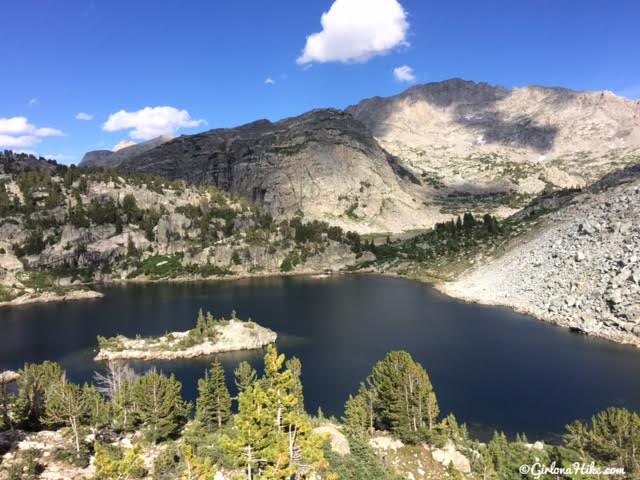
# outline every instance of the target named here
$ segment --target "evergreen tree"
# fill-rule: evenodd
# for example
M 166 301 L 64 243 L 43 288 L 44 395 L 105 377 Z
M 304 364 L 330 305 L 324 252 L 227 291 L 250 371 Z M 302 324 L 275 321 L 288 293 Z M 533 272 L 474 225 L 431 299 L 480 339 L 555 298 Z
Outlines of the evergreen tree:
M 214 480 L 216 475 L 216 471 L 209 458 L 201 458 L 194 454 L 192 447 L 186 444 L 181 451 L 184 462 L 184 468 L 182 476 L 182 480 Z
M 8 429 L 13 429 L 13 421 L 11 418 L 10 413 L 12 406 L 13 400 L 9 393 L 6 383 L 0 383 L 0 431 L 4 431 Z
M 343 421 L 349 434 L 355 437 L 361 437 L 373 434 L 375 422 L 374 401 L 374 392 L 366 388 L 364 384 L 361 384 L 358 393 L 355 397 L 350 396 L 345 405 L 345 413 Z
M 304 410 L 304 400 L 302 380 L 301 381 L 302 373 L 302 366 L 301 361 L 295 356 L 285 362 L 286 369 L 290 371 L 292 376 L 293 381 L 292 392 L 295 397 L 297 401 L 297 408 L 299 412 Z
M 114 414 L 113 420 L 114 426 L 118 429 L 126 431 L 130 431 L 134 429 L 136 421 L 136 406 L 134 393 L 136 384 L 129 380 L 125 379 L 119 386 L 112 399 L 113 412 Z
M 566 446 L 580 451 L 583 456 L 588 455 L 597 461 L 612 466 L 623 466 L 627 474 L 631 473 L 635 474 L 640 473 L 640 415 L 622 408 L 612 407 L 593 416 L 589 426 L 577 421 L 567 426 L 567 433 L 564 438 Z
M 408 352 L 391 352 L 381 361 L 376 364 L 368 380 L 370 387 L 375 393 L 374 408 L 381 427 L 385 429 L 389 429 L 405 440 L 416 440 L 427 432 L 433 429 L 439 413 L 438 403 L 427 373 L 419 364 L 415 363 Z
M 45 412 L 46 393 L 50 384 L 59 381 L 64 372 L 58 364 L 50 361 L 46 361 L 41 364 L 25 364 L 25 367 L 19 371 L 19 376 L 17 380 L 18 392 L 18 396 L 16 400 L 14 410 L 17 422 L 22 428 L 29 429 L 35 429 L 40 428 Z
M 310 433 L 313 426 L 307 414 L 298 410 L 298 403 L 293 391 L 295 383 L 291 371 L 284 369 L 285 357 L 278 354 L 274 346 L 270 346 L 265 356 L 265 374 L 262 379 L 243 390 L 239 395 L 239 411 L 235 417 L 230 434 L 223 437 L 222 444 L 229 457 L 240 459 L 239 464 L 245 472 L 246 480 L 263 479 L 310 479 L 325 464 L 322 449 L 323 439 Z
M 229 419 L 231 415 L 231 396 L 226 386 L 224 369 L 217 357 L 213 362 L 210 370 L 205 371 L 205 377 L 198 380 L 198 396 L 196 410 L 196 419 L 200 421 L 206 430 L 210 431 L 221 428 Z
M 246 361 L 242 361 L 238 366 L 234 373 L 235 380 L 234 381 L 236 387 L 239 394 L 257 381 L 257 373 L 255 369 Z
M 80 455 L 80 429 L 81 423 L 88 412 L 88 407 L 81 388 L 77 385 L 68 382 L 64 373 L 63 373 L 58 381 L 50 383 L 47 388 L 46 397 L 44 422 L 49 425 L 54 426 L 64 425 L 71 428 L 73 435 L 76 454 Z
M 102 395 L 94 385 L 85 384 L 82 389 L 82 394 L 87 410 L 87 423 L 95 432 L 102 427 L 109 425 L 112 413 L 109 403 Z
M 147 438 L 154 444 L 175 434 L 184 423 L 189 411 L 189 405 L 182 400 L 181 393 L 181 384 L 176 379 L 174 375 L 167 377 L 163 374 L 151 371 L 139 379 L 133 387 L 133 397 L 136 408 L 135 413 L 137 418 L 143 424 Z
M 142 457 L 142 448 L 138 445 L 126 450 L 126 452 L 119 458 L 115 458 L 109 454 L 109 452 L 102 444 L 95 442 L 95 456 L 96 480 L 127 480 L 135 478 L 143 478 L 146 474 Z
M 204 338 L 206 331 L 206 321 L 205 316 L 202 309 L 199 309 L 195 328 L 194 330 L 197 336 L 200 340 Z

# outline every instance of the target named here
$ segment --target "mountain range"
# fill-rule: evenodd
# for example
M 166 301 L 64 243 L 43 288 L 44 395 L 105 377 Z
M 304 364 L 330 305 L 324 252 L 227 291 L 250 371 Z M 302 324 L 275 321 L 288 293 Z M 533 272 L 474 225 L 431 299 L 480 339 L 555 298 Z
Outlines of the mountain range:
M 343 110 L 317 110 L 276 122 L 261 120 L 235 128 L 218 129 L 168 140 L 155 140 L 114 152 L 88 152 L 80 166 L 100 166 L 160 175 L 168 179 L 184 179 L 196 184 L 212 185 L 260 203 L 277 216 L 303 215 L 307 218 L 323 220 L 359 232 L 396 232 L 425 228 L 463 211 L 490 212 L 504 218 L 521 208 L 543 191 L 584 186 L 613 170 L 640 160 L 640 103 L 606 92 L 578 92 L 567 89 L 532 86 L 512 89 L 457 79 L 415 86 L 394 97 L 366 99 Z

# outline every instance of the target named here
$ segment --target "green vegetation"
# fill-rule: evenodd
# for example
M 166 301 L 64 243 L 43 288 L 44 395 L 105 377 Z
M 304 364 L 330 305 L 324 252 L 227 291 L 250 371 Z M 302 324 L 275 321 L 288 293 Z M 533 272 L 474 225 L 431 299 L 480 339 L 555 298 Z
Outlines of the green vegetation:
M 487 444 L 471 439 L 465 425 L 460 425 L 452 414 L 441 419 L 436 396 L 426 371 L 405 352 L 391 352 L 375 365 L 356 395 L 347 400 L 342 428 L 348 439 L 351 453 L 344 456 L 333 451 L 326 438 L 313 433 L 312 426 L 326 422 L 320 414 L 314 420 L 303 408 L 302 362 L 294 358 L 288 360 L 272 346 L 266 350 L 262 377 L 245 362 L 234 372 L 238 395 L 231 398 L 222 366 L 216 359 L 199 381 L 194 420 L 190 420 L 191 405 L 182 399 L 180 381 L 153 370 L 139 376 L 124 364 L 108 364 L 106 373 L 96 374 L 96 385 L 80 386 L 70 383 L 61 367 L 53 362 L 26 366 L 21 370 L 16 392 L 4 391 L 2 430 L 17 429 L 36 431 L 46 427 L 61 428 L 69 433 L 74 446 L 72 451 L 60 450 L 55 453 L 56 460 L 84 467 L 95 454 L 96 479 L 140 478 L 149 474 L 158 479 L 192 478 L 213 479 L 217 470 L 233 471 L 234 478 L 252 480 L 298 479 L 397 480 L 395 469 L 401 462 L 419 460 L 421 455 L 431 455 L 419 445 L 426 442 L 436 449 L 450 442 L 470 460 L 472 479 L 513 480 L 524 478 L 518 471 L 520 465 L 536 463 L 569 467 L 577 462 L 604 467 L 624 468 L 627 473 L 609 478 L 636 478 L 640 471 L 640 416 L 623 408 L 611 408 L 595 415 L 586 423 L 578 421 L 568 425 L 561 444 L 533 448 L 523 435 L 511 440 L 497 431 Z M 39 450 L 23 451 L 3 467 L 8 478 L 36 478 L 43 468 Z M 405 446 L 391 457 L 388 451 L 383 454 L 369 446 L 369 438 L 380 433 L 383 429 L 404 440 Z M 132 447 L 122 449 L 117 440 L 127 433 L 140 432 Z M 147 472 L 142 460 L 150 448 L 158 448 L 151 472 Z M 458 472 L 449 467 L 447 478 L 461 478 Z M 585 476 L 558 476 L 563 479 L 596 478 Z M 423 467 L 429 469 L 430 457 L 423 457 Z M 90 432 L 96 433 L 95 440 L 85 435 Z M 200 325 L 206 327 L 206 315 Z
M 149 351 L 160 350 L 164 350 L 179 351 L 188 349 L 196 345 L 204 343 L 206 341 L 214 341 L 219 334 L 219 328 L 228 324 L 229 320 L 222 318 L 217 319 L 208 311 L 205 316 L 201 308 L 196 319 L 195 327 L 187 331 L 186 335 L 176 339 L 172 334 L 164 335 L 166 342 L 160 342 L 160 337 L 136 338 L 135 341 L 142 340 L 145 342 L 144 349 Z M 124 351 L 127 347 L 127 343 L 133 341 L 121 335 L 108 338 L 99 335 L 97 338 L 100 349 L 106 351 Z M 238 320 L 234 311 L 231 316 L 231 320 Z M 245 323 L 248 326 L 253 323 L 250 321 Z
M 468 211 L 462 216 L 443 223 L 439 223 L 432 229 L 414 236 L 406 240 L 392 241 L 387 237 L 387 242 L 380 244 L 376 244 L 371 240 L 363 245 L 362 249 L 371 251 L 376 257 L 376 265 L 389 267 L 394 264 L 403 263 L 426 268 L 434 268 L 447 262 L 454 263 L 461 263 L 466 261 L 473 255 L 482 250 L 489 251 L 509 237 L 512 231 L 511 224 L 499 221 L 493 216 L 486 214 L 481 219 L 477 219 Z
M 198 381 L 198 398 L 196 406 L 196 420 L 199 421 L 206 430 L 211 431 L 222 428 L 229 420 L 231 416 L 231 396 L 226 386 L 224 370 L 219 360 L 215 359 L 210 369 L 205 372 L 205 377 Z

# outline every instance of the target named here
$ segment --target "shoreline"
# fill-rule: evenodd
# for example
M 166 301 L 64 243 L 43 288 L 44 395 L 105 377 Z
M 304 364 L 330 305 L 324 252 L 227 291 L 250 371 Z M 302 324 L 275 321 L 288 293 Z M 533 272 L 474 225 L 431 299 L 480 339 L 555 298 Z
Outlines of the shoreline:
M 566 325 L 550 317 L 546 317 L 538 311 L 534 311 L 534 309 L 519 305 L 515 305 L 507 302 L 493 301 L 476 297 L 451 288 L 451 284 L 443 283 L 430 283 L 425 281 L 424 283 L 428 284 L 436 290 L 450 298 L 462 301 L 466 303 L 481 305 L 483 306 L 508 308 L 514 312 L 531 317 L 538 321 L 564 329 L 572 333 L 584 336 L 612 342 L 618 345 L 623 345 L 640 348 L 640 338 L 635 339 L 621 333 L 618 335 L 605 332 L 591 332 L 582 330 L 578 328 Z
M 31 297 L 28 293 L 17 297 L 9 301 L 0 302 L 0 308 L 7 308 L 34 305 L 35 304 L 41 304 L 61 302 L 98 299 L 104 297 L 104 294 L 95 290 L 70 290 L 62 294 L 49 291 L 44 292 L 39 295 Z
M 428 286 L 452 299 L 468 303 L 491 307 L 502 307 L 507 308 L 517 313 L 529 316 L 539 321 L 585 336 L 609 341 L 621 345 L 625 345 L 640 348 L 640 338 L 635 339 L 623 334 L 611 334 L 607 332 L 590 332 L 581 330 L 559 322 L 555 319 L 545 316 L 541 312 L 505 301 L 493 301 L 477 297 L 455 289 L 451 288 L 453 282 L 445 282 L 426 278 L 376 270 L 364 270 L 360 271 L 331 271 L 272 272 L 246 273 L 233 275 L 204 277 L 182 276 L 171 278 L 152 279 L 148 278 L 118 279 L 105 282 L 88 284 L 84 286 L 126 286 L 130 284 L 175 283 L 186 283 L 235 281 L 258 278 L 291 277 L 306 277 L 322 279 L 340 276 L 355 275 L 370 275 L 401 279 L 412 281 Z M 0 302 L 0 308 L 7 308 L 34 305 L 36 304 L 98 299 L 106 297 L 104 293 L 94 290 L 72 290 L 62 295 L 51 292 L 45 292 L 39 296 L 26 299 L 22 296 L 7 302 Z
M 102 345 L 94 358 L 95 362 L 117 360 L 141 360 L 145 361 L 187 359 L 215 355 L 219 353 L 261 349 L 277 341 L 277 333 L 256 323 L 230 319 L 223 325 L 215 325 L 215 337 L 206 337 L 194 344 L 181 348 L 181 343 L 188 339 L 192 331 L 169 332 L 160 336 L 144 338 L 130 338 L 123 336 L 118 336 L 104 340 L 108 342 L 117 342 L 116 348 Z

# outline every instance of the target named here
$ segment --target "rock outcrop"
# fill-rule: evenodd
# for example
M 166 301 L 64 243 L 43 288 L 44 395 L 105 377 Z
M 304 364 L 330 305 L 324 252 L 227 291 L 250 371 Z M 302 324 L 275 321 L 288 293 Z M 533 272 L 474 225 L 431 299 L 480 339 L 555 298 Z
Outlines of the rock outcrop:
M 115 168 L 119 167 L 123 162 L 138 155 L 140 155 L 172 139 L 174 137 L 163 135 L 139 144 L 133 144 L 122 148 L 111 150 L 99 150 L 87 152 L 78 165 L 82 167 L 92 167 Z
M 466 474 L 471 474 L 471 465 L 468 458 L 457 450 L 453 442 L 449 440 L 442 448 L 432 450 L 432 456 L 434 460 L 446 467 L 452 464 L 456 470 Z
M 266 207 L 276 216 L 291 216 L 303 211 L 305 218 L 321 220 L 359 232 L 382 231 L 399 231 L 431 225 L 438 216 L 437 208 L 428 209 L 421 201 L 424 190 L 419 179 L 402 166 L 400 162 L 381 148 L 364 125 L 349 114 L 336 110 L 328 109 L 315 111 L 274 123 L 263 119 L 237 128 L 212 130 L 200 134 L 180 137 L 122 163 L 121 168 L 127 171 L 159 175 L 170 180 L 183 179 L 195 184 L 214 185 L 226 191 L 239 194 Z
M 455 296 L 483 303 L 506 305 L 559 325 L 591 335 L 640 346 L 640 165 L 609 176 L 580 193 L 573 194 L 558 210 L 543 217 L 542 225 L 524 238 L 518 238 L 505 248 L 506 253 L 465 274 L 455 282 L 440 286 L 443 290 Z
M 640 160 L 640 102 L 617 96 L 610 92 L 580 92 L 567 89 L 532 86 L 511 89 L 458 79 L 414 86 L 398 95 L 386 98 L 374 97 L 346 109 L 370 129 L 383 148 L 400 158 L 408 168 L 428 181 L 439 184 L 441 193 L 446 196 L 455 191 L 463 191 L 476 194 L 512 190 L 522 195 L 538 193 L 550 184 L 562 188 L 580 186 L 590 183 L 623 164 Z
M 243 350 L 259 349 L 276 341 L 277 334 L 271 330 L 251 322 L 245 322 L 231 319 L 226 324 L 217 326 L 215 338 L 206 337 L 194 344 L 189 343 L 185 346 L 184 340 L 188 338 L 191 331 L 179 332 L 171 332 L 160 337 L 140 338 L 131 339 L 121 336 L 109 339 L 101 345 L 100 352 L 95 356 L 95 361 L 132 359 L 145 360 L 170 360 L 182 358 L 193 358 L 213 355 L 218 353 Z

